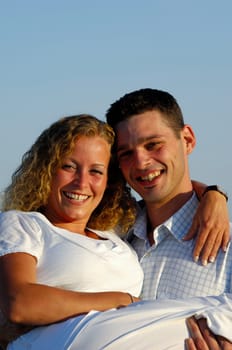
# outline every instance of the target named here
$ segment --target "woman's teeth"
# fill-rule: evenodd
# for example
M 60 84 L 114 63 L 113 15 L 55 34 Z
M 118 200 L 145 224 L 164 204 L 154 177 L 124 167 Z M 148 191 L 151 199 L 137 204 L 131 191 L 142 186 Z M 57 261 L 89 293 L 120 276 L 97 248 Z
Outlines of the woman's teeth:
M 68 198 L 73 199 L 80 201 L 86 200 L 88 197 L 89 196 L 85 195 L 77 194 L 69 192 L 65 192 L 65 194 Z

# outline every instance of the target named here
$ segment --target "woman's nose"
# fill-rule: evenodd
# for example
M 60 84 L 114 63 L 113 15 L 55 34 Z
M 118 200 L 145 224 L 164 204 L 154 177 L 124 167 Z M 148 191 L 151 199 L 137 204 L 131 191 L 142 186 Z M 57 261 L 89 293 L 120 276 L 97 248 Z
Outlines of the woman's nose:
M 76 171 L 73 182 L 81 188 L 86 186 L 87 180 L 87 174 L 83 171 L 77 170 L 79 171 Z

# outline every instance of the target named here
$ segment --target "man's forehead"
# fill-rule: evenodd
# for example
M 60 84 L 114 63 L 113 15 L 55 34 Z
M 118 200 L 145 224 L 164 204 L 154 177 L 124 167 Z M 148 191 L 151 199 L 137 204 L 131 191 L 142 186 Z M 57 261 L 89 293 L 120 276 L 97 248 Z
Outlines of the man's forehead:
M 152 111 L 148 111 L 138 115 L 134 115 L 129 118 L 119 122 L 115 129 L 118 148 L 125 148 L 132 147 L 139 144 L 142 144 L 152 139 L 159 138 L 166 135 L 170 134 L 171 130 L 169 126 L 164 119 L 162 114 L 159 111 L 153 110 Z
M 138 137 L 137 135 L 131 135 L 131 137 L 125 138 L 121 138 L 119 134 L 119 136 L 117 139 L 117 149 L 118 151 L 134 147 L 135 146 L 141 145 L 150 141 L 156 141 L 154 140 L 163 136 L 159 134 L 150 134 L 152 135 Z

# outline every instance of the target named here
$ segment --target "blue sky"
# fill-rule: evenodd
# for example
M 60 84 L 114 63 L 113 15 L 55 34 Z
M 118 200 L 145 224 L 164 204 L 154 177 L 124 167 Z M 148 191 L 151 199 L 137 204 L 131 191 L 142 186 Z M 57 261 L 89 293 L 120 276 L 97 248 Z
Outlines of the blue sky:
M 0 141 L 0 162 L 1 166 L 0 191 L 8 184 L 11 174 L 19 164 L 22 156 L 42 130 L 63 115 L 82 113 L 91 113 L 103 119 L 106 111 L 111 103 L 129 91 L 145 87 L 157 88 L 168 91 L 176 97 L 182 108 L 186 122 L 192 125 L 197 137 L 197 146 L 190 158 L 192 178 L 211 184 L 218 183 L 226 189 L 230 197 L 229 205 L 232 216 L 232 161 L 231 157 L 232 145 L 231 135 L 232 115 L 230 107 L 232 98 L 232 22 L 231 18 L 232 4 L 230 0 L 217 1 L 213 0 L 145 0 L 141 1 L 133 0 L 64 1 L 56 0 L 0 1 L 0 43 L 1 47 L 0 82 L 0 112 L 1 118 Z

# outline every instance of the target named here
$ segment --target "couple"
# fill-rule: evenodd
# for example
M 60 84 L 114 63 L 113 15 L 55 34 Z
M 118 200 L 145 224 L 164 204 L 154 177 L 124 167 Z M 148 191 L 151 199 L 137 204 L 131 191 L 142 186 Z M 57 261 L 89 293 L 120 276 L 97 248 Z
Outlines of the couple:
M 196 212 L 192 231 L 200 228 L 203 235 L 195 249 L 194 255 L 198 257 L 203 246 L 203 263 L 209 256 L 212 262 L 220 243 L 224 249 L 228 242 L 228 228 L 226 222 L 219 231 L 220 219 L 213 213 L 226 217 L 224 196 L 214 191 L 207 191 L 203 196 L 199 207 L 203 206 L 202 214 L 198 209 L 198 200 L 190 180 L 187 159 L 195 144 L 195 136 L 190 126 L 184 124 L 179 106 L 170 94 L 158 90 L 146 89 L 128 94 L 112 105 L 107 113 L 107 122 L 112 125 L 117 136 L 114 144 L 114 131 L 106 124 L 88 115 L 68 117 L 57 122 L 43 132 L 23 158 L 22 163 L 13 176 L 11 185 L 7 188 L 4 204 L 5 210 L 0 219 L 1 240 L 0 277 L 0 307 L 4 315 L 12 322 L 33 328 L 8 345 L 8 349 L 104 349 L 149 349 L 184 348 L 184 340 L 188 335 L 184 319 L 194 314 L 207 319 L 213 332 L 229 338 L 231 298 L 231 250 L 220 251 L 214 264 L 203 265 L 192 262 L 192 253 L 196 240 L 182 241 L 183 236 L 188 232 Z M 143 197 L 145 204 L 141 209 L 137 207 L 123 178 L 121 172 L 129 185 Z M 113 232 L 125 233 L 134 224 L 133 229 L 127 236 L 139 257 L 141 266 L 133 249 Z M 217 236 L 215 245 L 208 244 L 215 232 Z M 188 340 L 190 350 L 198 348 Z M 219 349 L 219 338 L 208 340 L 216 342 Z M 221 327 L 221 314 L 224 314 L 224 323 Z M 191 318 L 190 323 L 195 327 L 195 321 Z M 204 227 L 205 221 L 210 222 L 209 226 Z M 145 299 L 161 299 L 157 301 L 149 301 Z M 222 205 L 222 212 L 217 204 Z M 206 298 L 202 296 L 216 295 Z

